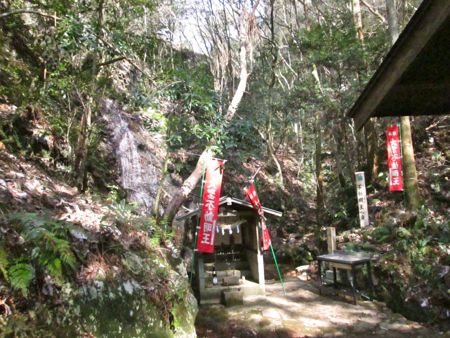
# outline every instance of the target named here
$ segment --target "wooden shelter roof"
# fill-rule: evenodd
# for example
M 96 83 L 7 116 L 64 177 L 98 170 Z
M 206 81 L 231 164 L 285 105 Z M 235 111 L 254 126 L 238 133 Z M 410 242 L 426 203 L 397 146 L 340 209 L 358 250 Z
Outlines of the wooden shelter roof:
M 354 119 L 357 129 L 361 128 L 370 117 L 381 116 L 426 115 L 450 114 L 450 0 L 424 0 L 403 31 L 347 115 Z
M 233 204 L 247 208 L 253 209 L 253 206 L 249 202 L 239 199 L 233 197 L 223 196 L 219 201 L 219 206 L 225 205 L 232 206 Z M 199 214 L 200 212 L 200 208 L 193 209 L 195 210 L 190 211 L 183 215 L 176 217 L 176 220 L 183 220 Z M 282 212 L 268 208 L 263 206 L 263 210 L 265 214 L 268 214 L 280 217 L 282 216 Z

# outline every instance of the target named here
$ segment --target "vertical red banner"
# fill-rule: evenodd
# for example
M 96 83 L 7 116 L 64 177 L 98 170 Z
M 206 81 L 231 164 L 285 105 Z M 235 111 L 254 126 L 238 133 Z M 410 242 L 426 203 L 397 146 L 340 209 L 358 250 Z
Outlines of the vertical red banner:
M 214 252 L 215 229 L 218 216 L 218 209 L 221 191 L 223 171 L 222 170 L 223 161 L 217 160 L 211 160 L 207 163 L 204 188 L 202 199 L 202 204 L 200 216 L 199 231 L 197 239 L 197 252 L 203 252 L 210 253 Z
M 400 133 L 398 125 L 392 125 L 387 127 L 386 133 L 387 139 L 387 154 L 388 158 L 389 178 L 389 191 L 403 191 L 403 182 L 402 163 L 401 148 L 400 137 Z
M 265 219 L 263 210 L 258 195 L 257 195 L 255 187 L 253 183 L 249 186 L 249 187 L 245 189 L 246 196 L 253 206 L 258 212 L 261 218 L 262 234 L 262 246 L 264 251 L 268 250 L 270 247 L 271 242 L 270 235 L 269 231 L 265 222 Z

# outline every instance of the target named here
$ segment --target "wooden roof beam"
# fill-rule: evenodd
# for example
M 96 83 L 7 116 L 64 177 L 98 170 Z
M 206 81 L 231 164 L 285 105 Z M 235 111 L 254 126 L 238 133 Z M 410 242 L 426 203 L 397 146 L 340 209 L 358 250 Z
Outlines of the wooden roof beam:
M 354 118 L 356 128 L 360 130 L 367 120 L 374 115 L 377 107 L 406 71 L 418 55 L 425 47 L 432 37 L 448 19 L 450 11 L 450 1 L 433 0 L 423 1 L 422 5 L 411 20 L 387 55 L 385 59 L 376 72 L 348 114 L 348 116 Z

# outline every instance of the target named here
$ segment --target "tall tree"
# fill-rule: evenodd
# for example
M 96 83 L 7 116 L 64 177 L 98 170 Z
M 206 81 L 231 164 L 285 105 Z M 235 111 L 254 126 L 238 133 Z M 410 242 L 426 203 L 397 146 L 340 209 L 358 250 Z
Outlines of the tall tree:
M 417 175 L 411 129 L 410 120 L 409 116 L 402 116 L 400 120 L 402 136 L 403 163 L 405 186 L 407 201 L 407 205 L 410 210 L 414 211 L 418 209 L 420 202 L 420 198 L 417 181 Z M 386 0 L 386 5 L 390 39 L 393 46 L 398 37 L 399 33 L 397 15 L 397 11 L 396 0 Z
M 364 127 L 365 147 L 367 159 L 367 180 L 371 181 L 373 177 L 377 177 L 378 173 L 378 161 L 379 161 L 377 149 L 378 149 L 378 142 L 376 126 L 376 119 L 369 119 L 366 123 Z M 365 49 L 363 20 L 360 0 L 351 0 L 353 20 L 356 33 L 356 37 L 360 44 L 361 49 Z M 363 53 L 363 58 L 364 72 L 368 74 L 369 70 L 368 63 L 366 59 L 365 53 Z M 362 83 L 361 74 L 357 74 L 360 82 Z
M 223 128 L 230 124 L 236 113 L 245 91 L 249 75 L 249 69 L 253 53 L 253 46 L 257 28 L 256 23 L 256 10 L 260 1 L 251 1 L 245 0 L 240 3 L 238 7 L 240 11 L 237 28 L 238 26 L 239 60 L 239 66 L 240 68 L 238 84 L 234 92 L 230 102 L 223 116 Z M 193 172 L 192 172 L 172 198 L 167 207 L 164 214 L 164 218 L 167 223 L 171 224 L 177 212 L 192 191 L 200 180 L 202 174 L 202 170 L 207 160 L 214 155 L 208 146 L 202 153 Z M 215 145 L 212 142 L 209 146 Z

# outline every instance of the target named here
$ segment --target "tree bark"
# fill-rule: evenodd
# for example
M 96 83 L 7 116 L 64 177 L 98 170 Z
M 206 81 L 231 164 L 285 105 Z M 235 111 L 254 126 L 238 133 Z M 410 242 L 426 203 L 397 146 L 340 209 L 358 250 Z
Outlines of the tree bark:
M 282 169 L 281 165 L 276 156 L 276 151 L 273 145 L 273 136 L 271 120 L 271 114 L 270 112 L 268 119 L 266 131 L 267 135 L 267 136 L 260 130 L 256 128 L 255 128 L 260 135 L 262 140 L 266 143 L 267 147 L 268 153 L 270 157 L 274 163 L 277 169 L 279 181 L 278 183 L 281 189 L 283 190 L 285 189 L 284 185 L 284 181 Z
M 277 168 L 278 176 L 279 181 L 278 182 L 281 189 L 284 190 L 284 183 L 283 174 L 282 170 L 281 165 L 276 156 L 276 151 L 274 147 L 274 141 L 272 124 L 273 108 L 273 97 L 269 93 L 269 112 L 267 122 L 267 136 L 266 140 L 267 148 L 269 155 Z M 268 88 L 270 93 L 275 85 L 276 79 L 275 67 L 276 67 L 278 50 L 276 50 L 275 35 L 274 12 L 274 8 L 275 0 L 270 0 L 270 30 L 271 54 L 272 58 L 271 63 L 271 79 Z M 261 134 L 262 138 L 264 139 L 262 132 Z
M 159 210 L 161 198 L 163 192 L 164 182 L 166 178 L 167 174 L 168 165 L 170 156 L 168 151 L 167 151 L 163 166 L 162 174 L 155 199 L 152 212 L 154 216 L 158 221 L 160 216 Z
M 366 123 L 364 129 L 365 144 L 365 148 L 367 164 L 367 180 L 372 182 L 372 179 L 378 175 L 378 162 L 376 149 L 378 148 L 378 141 L 376 135 L 376 125 L 374 119 L 369 119 Z M 356 37 L 358 40 L 362 49 L 365 50 L 364 39 L 364 33 L 361 9 L 361 5 L 360 0 L 352 0 L 352 11 L 354 24 L 356 33 Z M 368 64 L 366 59 L 364 56 L 363 62 L 366 74 L 369 70 Z M 357 78 L 361 79 L 360 73 Z
M 315 165 L 316 187 L 316 220 L 319 225 L 320 223 L 324 207 L 323 187 L 322 162 L 322 135 L 320 127 L 321 119 L 321 113 L 316 117 L 315 130 Z
M 252 35 L 255 28 L 255 12 L 260 0 L 252 2 L 252 7 L 249 13 L 243 4 L 239 23 L 240 31 L 240 72 L 239 83 L 224 117 L 225 125 L 229 124 L 235 115 L 246 89 L 248 78 L 248 61 L 252 56 Z M 197 164 L 195 169 L 185 181 L 169 203 L 164 214 L 164 220 L 170 227 L 178 210 L 198 183 L 202 175 L 202 170 L 203 166 L 212 156 L 211 151 L 207 148 L 202 153 Z
M 97 9 L 97 18 L 96 41 L 93 60 L 90 71 L 90 93 L 86 93 L 87 98 L 84 102 L 82 96 L 79 92 L 78 95 L 83 107 L 83 113 L 80 124 L 80 131 L 77 142 L 77 149 L 75 155 L 75 159 L 74 168 L 77 184 L 80 191 L 85 191 L 87 187 L 87 168 L 86 168 L 88 156 L 88 146 L 92 121 L 92 117 L 94 105 L 91 93 L 95 93 L 97 90 L 97 80 L 98 64 L 101 59 L 101 52 L 99 46 L 99 40 L 102 39 L 102 30 L 104 18 L 104 6 L 105 0 L 100 0 Z
M 417 182 L 417 174 L 413 146 L 411 129 L 409 116 L 402 116 L 401 119 L 402 143 L 403 159 L 403 175 L 405 184 L 405 188 L 407 200 L 407 206 L 409 210 L 414 211 L 418 209 L 420 202 L 420 197 Z M 396 0 L 386 0 L 386 5 L 389 29 L 389 33 L 393 45 L 399 36 L 398 22 L 396 8 Z
M 394 45 L 399 35 L 398 22 L 397 14 L 396 9 L 396 0 L 386 0 L 387 19 L 388 21 L 388 29 L 391 42 L 391 45 Z
M 248 33 L 249 34 L 245 21 L 248 21 L 244 18 L 245 16 L 245 11 L 243 15 L 244 16 L 241 20 L 240 54 L 240 71 L 239 82 L 231 102 L 228 107 L 227 111 L 225 115 L 225 120 L 228 124 L 232 120 L 237 110 L 239 104 L 245 92 L 247 84 L 248 76 L 247 64 L 248 44 L 249 44 L 248 37 L 249 39 Z
M 194 170 L 186 180 L 185 180 L 180 188 L 172 199 L 169 203 L 166 209 L 164 216 L 165 222 L 170 226 L 178 210 L 184 202 L 188 197 L 202 177 L 203 169 L 206 164 L 212 157 L 212 153 L 210 150 L 206 149 L 201 155 L 198 161 Z
M 332 138 L 333 140 L 336 165 L 336 169 L 339 183 L 340 187 L 344 189 L 346 184 L 345 180 L 345 176 L 342 163 L 339 152 L 343 150 L 344 149 L 343 140 L 343 139 L 339 132 L 339 128 L 337 124 L 332 127 Z
M 368 166 L 367 175 L 367 181 L 370 182 L 378 176 L 378 162 L 379 162 L 377 150 L 378 148 L 376 126 L 373 120 L 369 119 L 366 123 L 364 127 L 364 134 L 366 143 L 367 161 L 367 168 Z
M 413 147 L 412 140 L 412 136 L 409 116 L 402 116 L 401 119 L 402 143 L 403 157 L 403 162 L 404 176 L 407 204 L 408 208 L 412 211 L 418 210 L 420 202 L 420 197 L 417 182 L 417 176 L 414 152 Z
M 85 191 L 87 179 L 86 174 L 86 165 L 88 153 L 87 150 L 89 135 L 89 130 L 91 125 L 92 117 L 92 105 L 90 101 L 86 102 L 83 101 L 82 95 L 79 92 L 78 95 L 83 107 L 83 110 L 80 122 L 80 130 L 78 135 L 77 144 L 75 152 L 74 167 L 74 171 L 77 188 L 81 191 Z
M 352 0 L 352 8 L 354 24 L 355 24 L 356 36 L 362 45 L 364 45 L 364 36 L 362 18 L 360 2 L 360 0 Z

